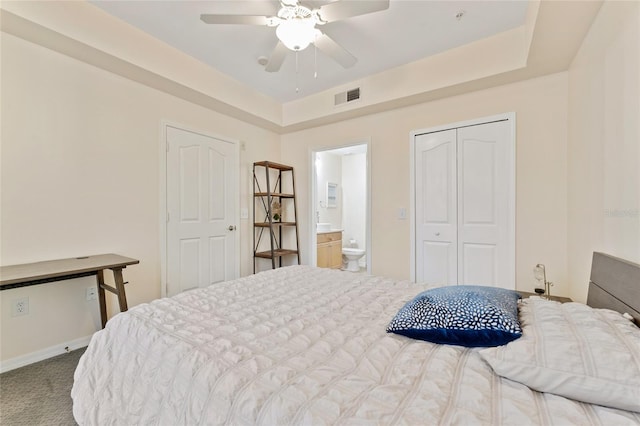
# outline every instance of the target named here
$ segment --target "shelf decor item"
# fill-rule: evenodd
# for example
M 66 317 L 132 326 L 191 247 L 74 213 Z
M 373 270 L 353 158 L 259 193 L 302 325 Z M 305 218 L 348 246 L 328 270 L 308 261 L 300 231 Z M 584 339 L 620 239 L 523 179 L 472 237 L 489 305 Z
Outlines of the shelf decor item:
M 271 203 L 271 211 L 273 216 L 272 216 L 274 221 L 280 221 L 282 217 L 282 211 L 281 213 L 282 208 L 282 204 L 275 200 Z

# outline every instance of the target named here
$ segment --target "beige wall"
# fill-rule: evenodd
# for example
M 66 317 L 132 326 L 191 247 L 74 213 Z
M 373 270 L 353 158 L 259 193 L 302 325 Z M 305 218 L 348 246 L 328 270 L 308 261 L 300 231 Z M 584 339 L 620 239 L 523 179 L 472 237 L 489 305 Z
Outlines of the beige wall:
M 601 251 L 640 263 L 640 8 L 640 2 L 627 2 L 605 2 L 569 70 L 569 105 L 568 212 L 569 216 L 568 243 L 569 276 L 572 283 L 571 298 L 585 301 L 592 251 Z
M 279 135 L 194 105 L 9 35 L 2 33 L 2 94 L 1 221 L 0 262 L 4 265 L 106 252 L 113 252 L 140 259 L 140 264 L 126 269 L 127 293 L 130 306 L 160 297 L 160 146 L 161 124 L 163 120 L 244 142 L 245 150 L 241 152 L 241 207 L 250 207 L 251 182 L 249 163 L 263 159 L 279 160 Z M 97 303 L 85 301 L 85 288 L 96 284 L 89 277 L 76 280 L 0 292 L 1 345 L 0 359 L 4 361 L 92 334 L 99 325 Z M 241 272 L 244 276 L 252 271 L 251 228 L 247 219 L 241 223 Z M 30 315 L 11 318 L 10 300 L 29 296 Z
M 537 263 L 545 263 L 551 280 L 557 283 L 553 293 L 568 295 L 566 238 L 567 220 L 566 201 L 567 73 L 559 73 L 554 75 L 467 94 L 294 133 L 282 136 L 282 161 L 296 167 L 296 178 L 301 188 L 309 188 L 310 150 L 341 145 L 371 137 L 372 209 L 372 273 L 403 279 L 410 278 L 410 222 L 396 218 L 399 207 L 409 208 L 410 163 L 409 158 L 409 135 L 412 130 L 420 129 L 508 112 L 515 112 L 517 125 L 517 245 L 517 288 L 533 291 L 532 267 Z M 309 245 L 309 191 L 302 190 L 299 199 L 302 227 L 301 243 L 303 250 Z M 309 250 L 302 252 L 305 260 Z

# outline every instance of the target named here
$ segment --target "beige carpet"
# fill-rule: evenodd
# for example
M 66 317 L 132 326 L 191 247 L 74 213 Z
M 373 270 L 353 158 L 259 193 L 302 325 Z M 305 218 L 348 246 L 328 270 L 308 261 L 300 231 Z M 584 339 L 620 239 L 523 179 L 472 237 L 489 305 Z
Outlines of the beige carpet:
M 72 402 L 70 393 L 73 382 L 73 375 L 79 359 L 84 352 L 84 348 L 43 361 L 4 373 L 0 375 L 0 425 L 4 426 L 25 425 L 76 425 L 72 413 Z

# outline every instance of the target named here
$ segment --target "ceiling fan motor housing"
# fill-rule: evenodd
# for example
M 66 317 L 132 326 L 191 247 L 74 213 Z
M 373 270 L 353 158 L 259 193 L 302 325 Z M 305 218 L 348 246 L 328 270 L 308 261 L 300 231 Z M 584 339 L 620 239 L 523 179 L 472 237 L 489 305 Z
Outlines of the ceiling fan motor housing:
M 285 20 L 297 18 L 303 19 L 311 17 L 312 13 L 310 9 L 306 7 L 299 5 L 292 6 L 284 5 L 278 12 L 278 17 Z

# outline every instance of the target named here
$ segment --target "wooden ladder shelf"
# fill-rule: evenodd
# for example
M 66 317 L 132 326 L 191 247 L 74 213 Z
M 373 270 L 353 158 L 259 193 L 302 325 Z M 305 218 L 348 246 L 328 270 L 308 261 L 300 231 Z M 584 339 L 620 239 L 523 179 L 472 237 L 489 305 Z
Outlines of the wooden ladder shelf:
M 254 162 L 253 169 L 254 201 L 253 211 L 254 225 L 254 273 L 256 273 L 256 259 L 271 259 L 271 269 L 283 266 L 283 257 L 293 255 L 297 256 L 297 264 L 300 264 L 299 241 L 297 219 L 297 208 L 296 204 L 294 171 L 293 167 L 268 161 Z M 266 230 L 268 234 L 268 245 L 263 239 Z M 264 220 L 260 220 L 264 214 Z M 283 247 L 288 244 L 288 248 Z M 273 178 L 275 181 L 272 185 Z

